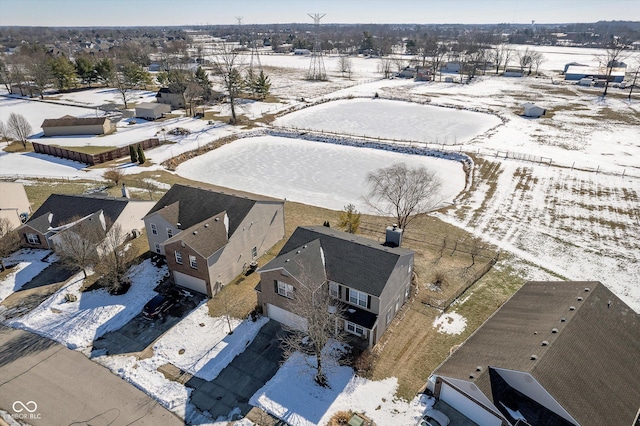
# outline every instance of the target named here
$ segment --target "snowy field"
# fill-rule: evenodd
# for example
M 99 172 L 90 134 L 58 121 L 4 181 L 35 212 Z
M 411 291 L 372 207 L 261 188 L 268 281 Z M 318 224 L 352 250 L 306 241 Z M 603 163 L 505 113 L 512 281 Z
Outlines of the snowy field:
M 413 168 L 423 166 L 432 171 L 442 179 L 441 200 L 443 204 L 450 203 L 465 188 L 465 175 L 459 162 L 423 156 L 404 154 L 369 148 L 363 148 L 272 136 L 265 136 L 238 140 L 181 164 L 176 172 L 184 177 L 226 187 L 338 210 L 351 203 L 361 211 L 372 211 L 363 198 L 367 193 L 366 174 L 379 168 L 402 162 Z
M 492 115 L 469 111 L 415 104 L 400 101 L 363 99 L 354 99 L 331 102 L 298 111 L 275 120 L 274 125 L 319 131 L 329 131 L 342 134 L 388 139 L 396 139 L 412 141 L 451 144 L 465 143 L 476 136 L 502 123 L 500 119 Z
M 12 267 L 11 271 L 0 282 L 0 303 L 14 292 L 19 290 L 58 258 L 56 255 L 51 256 L 51 251 L 47 250 L 31 249 L 21 249 L 3 259 L 4 266 L 8 268 Z

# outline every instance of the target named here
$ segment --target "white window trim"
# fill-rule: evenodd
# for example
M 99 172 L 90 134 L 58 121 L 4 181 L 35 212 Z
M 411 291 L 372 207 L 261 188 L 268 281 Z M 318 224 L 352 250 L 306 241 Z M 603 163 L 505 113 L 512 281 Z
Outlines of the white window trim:
M 329 290 L 330 296 L 337 298 L 339 297 L 339 287 L 338 283 L 330 281 L 329 284 Z
M 189 261 L 191 268 L 196 269 L 197 269 L 197 260 L 195 256 L 191 255 L 189 255 Z
M 174 250 L 175 259 L 176 263 L 181 264 L 183 264 L 183 261 L 181 252 L 176 250 L 175 252 Z
M 255 260 L 258 256 L 257 246 L 256 248 L 255 245 L 252 249 L 252 259 Z
M 38 244 L 40 243 L 39 238 L 40 237 L 36 234 L 27 234 L 27 239 L 28 243 L 33 244 Z
M 155 243 L 155 249 L 156 253 L 160 254 L 162 253 L 160 244 L 159 243 Z
M 167 238 L 172 238 L 173 236 L 173 230 L 170 228 L 166 228 Z
M 158 233 L 156 224 L 152 223 L 150 225 L 152 234 L 157 235 Z
M 363 336 L 365 335 L 365 331 L 364 327 L 361 326 L 351 322 L 345 320 L 345 330 L 348 332 L 357 336 Z
M 349 302 L 356 305 L 366 308 L 367 308 L 368 296 L 367 294 L 353 289 L 349 289 Z M 355 301 L 353 300 L 351 299 L 355 299 Z M 361 298 L 364 297 L 364 299 Z
M 391 323 L 394 317 L 394 314 L 393 309 L 394 308 L 390 307 L 387 313 L 387 326 Z
M 290 299 L 293 299 L 294 288 L 293 285 L 289 284 L 279 281 L 277 281 L 278 287 L 278 294 L 284 297 L 286 297 Z

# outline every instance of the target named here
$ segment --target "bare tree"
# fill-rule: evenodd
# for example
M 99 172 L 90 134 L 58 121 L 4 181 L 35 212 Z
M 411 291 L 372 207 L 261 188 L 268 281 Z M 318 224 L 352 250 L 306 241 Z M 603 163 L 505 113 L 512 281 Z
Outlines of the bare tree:
M 5 267 L 4 259 L 19 248 L 20 244 L 20 235 L 14 230 L 9 218 L 4 217 L 0 219 L 0 271 L 4 271 Z
M 8 132 L 13 138 L 21 142 L 26 150 L 27 140 L 32 131 L 32 127 L 23 115 L 12 112 L 9 117 L 7 122 L 7 126 Z
M 351 58 L 347 55 L 341 55 L 338 60 L 338 71 L 342 73 L 342 77 L 345 77 L 345 73 L 347 75 L 348 79 L 351 79 L 352 71 L 352 62 Z
M 243 89 L 244 85 L 244 81 L 241 74 L 241 68 L 243 65 L 242 58 L 237 50 L 232 49 L 229 45 L 224 43 L 220 45 L 220 50 L 215 56 L 212 63 L 215 72 L 222 80 L 223 85 L 229 98 L 232 116 L 231 120 L 231 124 L 237 123 L 237 117 L 235 109 L 236 102 L 239 95 Z
M 103 174 L 103 178 L 114 183 L 114 185 L 118 185 L 119 181 L 125 176 L 123 169 L 121 169 L 115 166 L 110 166 Z
M 371 187 L 369 194 L 364 200 L 380 214 L 395 217 L 400 228 L 405 229 L 416 218 L 426 214 L 433 209 L 442 201 L 440 193 L 441 182 L 434 172 L 430 171 L 423 167 L 413 169 L 408 167 L 403 163 L 398 163 L 386 168 L 381 168 L 368 174 L 367 181 Z
M 636 67 L 633 79 L 630 85 L 628 97 L 628 99 L 630 102 L 633 91 L 633 90 L 636 85 L 637 78 L 640 70 L 640 56 L 636 56 L 635 59 L 635 63 Z
M 98 257 L 97 249 L 98 245 L 105 235 L 104 223 L 97 216 L 93 215 L 85 219 L 77 216 L 70 219 L 68 228 L 57 233 L 54 237 L 56 252 L 60 257 L 62 262 L 69 267 L 81 269 L 86 279 L 87 275 L 86 269 L 95 264 Z
M 496 69 L 496 74 L 498 74 L 501 66 L 504 62 L 506 68 L 506 64 L 510 50 L 511 50 L 508 44 L 504 43 L 500 43 L 493 46 L 491 53 L 491 57 L 495 63 Z
M 133 250 L 126 246 L 127 235 L 123 230 L 120 224 L 113 224 L 107 232 L 103 241 L 98 247 L 98 260 L 95 267 L 96 272 L 100 274 L 112 293 L 117 293 L 122 288 L 124 275 L 136 256 Z
M 598 59 L 603 62 L 607 70 L 605 85 L 602 97 L 606 97 L 611 76 L 614 68 L 619 67 L 620 63 L 627 57 L 624 52 L 627 47 L 625 43 L 618 37 L 614 37 L 610 43 L 609 43 L 604 55 L 603 55 Z
M 357 211 L 356 207 L 352 204 L 349 204 L 343 208 L 345 209 L 339 214 L 339 220 L 337 226 L 347 232 L 355 234 L 358 230 L 361 222 L 361 213 Z
M 542 53 L 537 51 L 533 51 L 535 52 L 532 52 L 531 59 L 533 64 L 535 68 L 535 73 L 537 76 L 539 69 L 539 68 L 546 60 L 546 59 Z
M 1 119 L 0 121 L 0 140 L 3 141 L 8 141 L 9 139 L 9 132 L 7 127 Z
M 524 73 L 525 68 L 529 67 L 529 74 L 531 73 L 532 61 L 532 57 L 533 51 L 527 47 L 523 50 L 518 50 L 517 53 L 518 62 L 520 67 L 520 71 Z
M 382 74 L 384 79 L 391 77 L 393 61 L 390 57 L 381 57 L 379 60 L 378 68 L 378 72 Z
M 298 351 L 309 356 L 303 357 L 308 367 L 315 371 L 314 379 L 316 383 L 323 387 L 329 386 L 325 372 L 326 363 L 336 362 L 339 356 L 329 345 L 331 340 L 339 343 L 344 341 L 344 333 L 343 329 L 345 308 L 339 301 L 331 296 L 326 282 L 318 283 L 311 279 L 303 271 L 293 293 L 293 299 L 289 302 L 288 310 L 304 319 L 306 323 L 296 328 L 285 327 L 289 332 L 282 340 L 285 357 L 288 358 Z

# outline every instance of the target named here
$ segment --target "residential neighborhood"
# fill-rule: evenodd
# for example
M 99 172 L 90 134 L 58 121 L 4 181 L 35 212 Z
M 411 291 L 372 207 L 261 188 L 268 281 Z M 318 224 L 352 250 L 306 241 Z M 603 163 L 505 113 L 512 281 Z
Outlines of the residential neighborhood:
M 442 1 L 405 5 L 326 4 L 303 12 L 287 3 L 217 5 L 186 0 L 182 3 L 115 2 L 98 13 L 71 1 L 6 0 L 0 4 L 0 425 L 109 425 L 473 426 L 640 425 L 640 174 L 638 132 L 640 121 L 640 8 L 623 0 L 607 6 L 592 0 L 577 8 L 546 0 L 534 7 L 488 1 L 456 8 Z

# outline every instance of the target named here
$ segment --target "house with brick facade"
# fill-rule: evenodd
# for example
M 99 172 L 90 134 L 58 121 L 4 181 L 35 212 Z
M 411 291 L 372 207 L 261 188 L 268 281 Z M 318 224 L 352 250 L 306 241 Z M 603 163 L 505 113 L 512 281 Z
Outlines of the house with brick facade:
M 284 237 L 284 201 L 268 197 L 213 187 L 195 187 L 176 184 L 159 200 L 144 219 L 150 250 L 165 257 L 175 284 L 207 295 L 211 298 L 225 285 L 252 266 L 257 259 Z
M 298 328 L 306 321 L 292 312 L 290 307 L 295 301 L 296 287 L 303 282 L 314 282 L 346 306 L 344 324 L 337 324 L 360 341 L 360 346 L 371 347 L 376 344 L 399 310 L 409 298 L 414 257 L 413 251 L 398 246 L 400 241 L 397 237 L 400 230 L 387 228 L 387 240 L 383 243 L 356 235 L 321 226 L 297 227 L 275 259 L 259 269 L 260 281 L 256 288 L 259 306 L 268 317 L 292 328 Z

